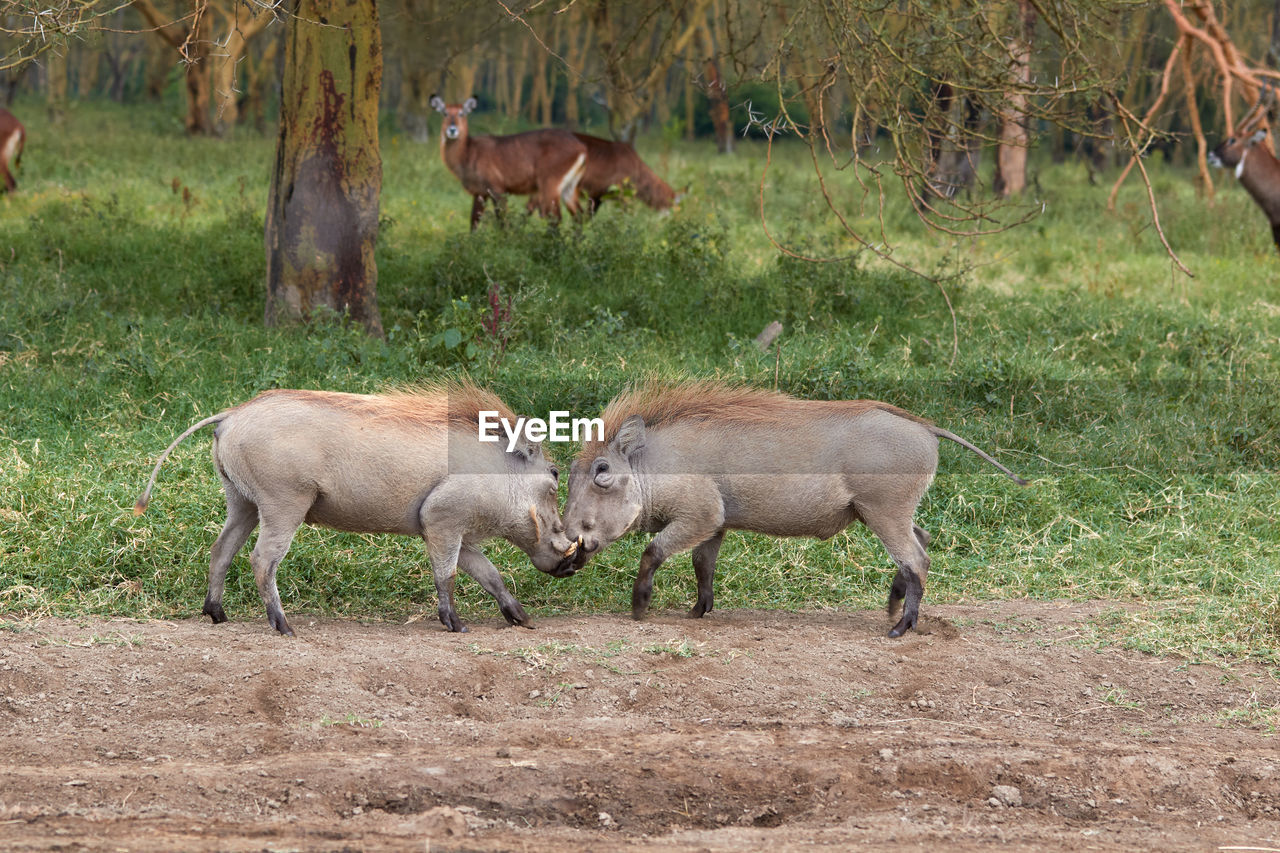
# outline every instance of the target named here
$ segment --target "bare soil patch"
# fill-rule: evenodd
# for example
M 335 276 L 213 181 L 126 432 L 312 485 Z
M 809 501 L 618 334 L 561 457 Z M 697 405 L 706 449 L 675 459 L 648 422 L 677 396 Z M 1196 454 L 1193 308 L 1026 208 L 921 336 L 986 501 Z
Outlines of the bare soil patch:
M 1228 846 L 1280 847 L 1280 745 L 1272 735 L 1280 689 L 1267 673 L 1079 645 L 1080 625 L 1106 604 L 1006 602 L 980 606 L 928 606 L 918 633 L 888 641 L 883 613 L 718 611 L 699 621 L 665 611 L 640 624 L 621 614 L 544 618 L 533 631 L 472 622 L 470 634 L 450 635 L 430 622 L 369 624 L 294 616 L 296 639 L 278 637 L 259 619 L 213 626 L 204 621 L 46 620 L 0 636 L 0 840 L 10 850 L 136 850 L 709 851 L 886 848 L 901 850 L 1213 850 Z

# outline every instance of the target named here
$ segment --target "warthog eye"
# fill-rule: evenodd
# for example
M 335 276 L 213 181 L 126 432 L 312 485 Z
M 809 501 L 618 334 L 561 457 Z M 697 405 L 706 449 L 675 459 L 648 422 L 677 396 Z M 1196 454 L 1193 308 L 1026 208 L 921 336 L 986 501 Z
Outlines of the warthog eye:
M 613 484 L 614 478 L 611 472 L 609 463 L 603 459 L 597 459 L 593 465 L 593 480 L 596 485 L 602 488 L 608 488 Z
M 559 470 L 553 465 L 549 470 L 554 479 L 558 482 L 559 474 Z

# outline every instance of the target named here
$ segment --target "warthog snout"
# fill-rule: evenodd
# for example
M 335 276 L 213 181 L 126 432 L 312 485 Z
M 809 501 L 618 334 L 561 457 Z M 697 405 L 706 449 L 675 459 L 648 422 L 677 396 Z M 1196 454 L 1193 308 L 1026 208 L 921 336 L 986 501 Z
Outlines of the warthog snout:
M 546 572 L 554 577 L 563 578 L 572 576 L 585 562 L 582 550 L 582 537 L 577 537 L 564 552 L 562 560 L 552 569 Z

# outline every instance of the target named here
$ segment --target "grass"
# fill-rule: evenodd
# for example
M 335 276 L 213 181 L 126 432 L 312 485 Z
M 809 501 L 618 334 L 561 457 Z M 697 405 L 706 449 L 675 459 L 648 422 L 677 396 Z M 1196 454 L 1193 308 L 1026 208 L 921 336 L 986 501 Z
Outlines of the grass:
M 946 284 L 959 323 L 959 353 L 952 362 L 951 316 L 936 286 L 869 258 L 820 265 L 782 256 L 762 234 L 756 204 L 764 151 L 747 141 L 733 158 L 718 158 L 708 146 L 641 140 L 641 153 L 661 174 L 693 191 L 674 217 L 609 207 L 585 228 L 551 233 L 537 220 L 468 233 L 469 202 L 433 147 L 386 133 L 378 294 L 387 338 L 371 341 L 334 318 L 296 329 L 262 328 L 262 222 L 273 139 L 245 132 L 230 140 L 187 140 L 160 110 L 78 104 L 64 127 L 48 127 L 38 103 L 17 105 L 31 133 L 17 195 L 0 197 L 0 606 L 8 620 L 48 614 L 193 615 L 203 598 L 208 550 L 222 523 L 222 500 L 203 436 L 193 438 L 165 464 L 149 513 L 135 520 L 130 510 L 160 449 L 192 422 L 274 386 L 365 391 L 464 370 L 524 413 L 593 415 L 627 382 L 646 375 L 726 377 L 818 398 L 877 397 L 926 415 L 999 456 L 1034 485 L 1022 490 L 951 445 L 917 520 L 934 534 L 928 602 L 999 601 L 1010 597 L 1106 599 L 1125 605 L 1096 622 L 1095 637 L 1153 651 L 1280 663 L 1280 408 L 1280 265 L 1260 212 L 1224 177 L 1212 208 L 1195 196 L 1191 174 L 1151 163 L 1164 228 L 1196 279 L 1178 278 L 1149 226 L 1140 184 L 1125 187 L 1114 215 L 1103 210 L 1108 186 L 1089 186 L 1082 166 L 1039 163 L 1035 177 L 1046 212 L 1025 228 L 961 242 L 921 228 L 902 199 L 890 192 L 884 219 L 898 257 L 930 270 L 973 269 Z M 718 608 L 879 608 L 892 573 L 887 555 L 862 527 L 822 542 L 733 534 L 724 542 L 717 579 Z M 435 611 L 421 542 L 308 529 L 299 535 L 278 577 L 286 610 L 366 618 Z M 646 536 L 622 540 L 569 582 L 539 575 L 514 548 L 498 542 L 488 550 L 531 615 L 628 610 L 631 582 Z M 765 198 L 769 229 L 789 246 L 832 257 L 851 251 L 820 199 L 803 148 L 777 144 Z M 658 575 L 653 606 L 686 608 L 694 598 L 688 556 L 678 556 Z M 237 620 L 263 617 L 244 555 L 230 574 L 226 609 Z M 491 286 L 513 301 L 503 347 L 483 329 Z M 479 587 L 464 580 L 458 598 L 464 619 L 495 619 L 497 609 Z M 750 339 L 775 318 L 786 326 L 778 350 L 759 354 Z M 874 212 L 852 220 L 879 228 Z
M 380 728 L 384 726 L 384 721 L 374 718 L 367 718 L 354 713 L 348 713 L 342 717 L 334 718 L 326 714 L 322 716 L 317 725 L 319 727 L 347 726 L 354 728 Z

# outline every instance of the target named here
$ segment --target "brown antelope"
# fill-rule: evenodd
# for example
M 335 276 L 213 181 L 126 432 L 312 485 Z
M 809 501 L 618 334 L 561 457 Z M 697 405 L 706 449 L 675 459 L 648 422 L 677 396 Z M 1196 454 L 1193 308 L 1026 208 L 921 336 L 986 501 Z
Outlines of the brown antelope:
M 668 210 L 677 202 L 676 192 L 644 163 L 630 144 L 579 133 L 575 135 L 586 146 L 587 154 L 586 167 L 578 186 L 581 193 L 589 199 L 588 212 L 593 214 L 610 189 L 629 181 L 635 188 L 637 198 L 655 210 Z
M 561 201 L 573 215 L 579 212 L 577 192 L 587 158 L 586 146 L 566 130 L 544 129 L 503 136 L 469 135 L 467 116 L 478 104 L 473 96 L 461 104 L 446 104 L 440 97 L 432 95 L 430 105 L 445 116 L 440 137 L 442 160 L 473 197 L 471 228 L 477 227 L 487 199 L 492 199 L 499 217 L 505 212 L 506 196 L 510 194 L 533 196 L 529 204 L 549 220 L 559 220 Z
M 1233 169 L 1236 178 L 1266 215 L 1271 224 L 1273 240 L 1280 250 L 1280 163 L 1264 141 L 1268 130 L 1262 124 L 1274 103 L 1274 92 L 1265 88 L 1254 106 L 1241 121 L 1235 132 L 1210 153 L 1207 160 L 1215 166 Z
M 10 163 L 15 170 L 20 162 L 26 135 L 24 127 L 13 114 L 4 108 L 0 108 L 0 177 L 3 181 L 5 191 L 14 191 L 17 185 L 10 168 Z

